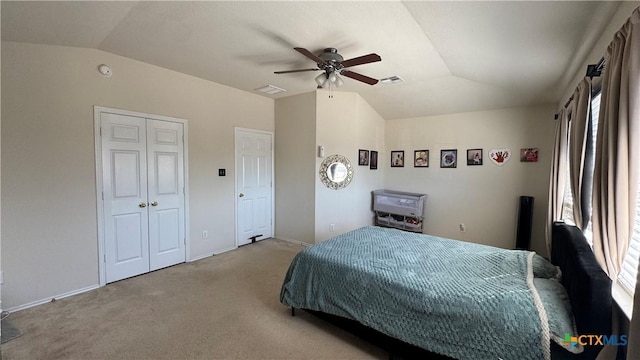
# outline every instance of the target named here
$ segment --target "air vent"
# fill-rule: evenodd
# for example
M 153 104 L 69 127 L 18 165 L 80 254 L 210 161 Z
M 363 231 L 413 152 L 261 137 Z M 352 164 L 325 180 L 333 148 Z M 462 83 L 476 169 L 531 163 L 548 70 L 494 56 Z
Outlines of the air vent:
M 287 91 L 283 89 L 272 85 L 267 85 L 253 90 L 257 91 L 272 95 L 280 93 Z
M 403 82 L 404 80 L 398 76 L 392 76 L 380 80 L 381 83 L 384 84 L 388 85 L 389 84 L 394 84 Z

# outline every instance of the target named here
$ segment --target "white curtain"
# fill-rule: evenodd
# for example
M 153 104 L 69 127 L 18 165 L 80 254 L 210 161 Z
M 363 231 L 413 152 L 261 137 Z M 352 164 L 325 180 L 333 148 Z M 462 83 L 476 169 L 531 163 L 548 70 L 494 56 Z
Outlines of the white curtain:
M 566 178 L 568 135 L 568 127 L 569 119 L 567 110 L 563 108 L 560 110 L 556 125 L 552 155 L 549 198 L 545 227 L 547 251 L 550 256 L 551 253 L 551 235 L 553 222 L 561 219 Z
M 629 19 L 615 35 L 605 54 L 605 72 L 603 78 L 595 163 L 593 178 L 593 249 L 597 260 L 612 279 L 616 281 L 631 239 L 636 213 L 637 186 L 640 173 L 640 8 L 636 8 Z M 640 355 L 640 294 L 636 283 L 633 315 L 630 323 L 627 359 L 638 359 Z M 615 355 L 611 348 L 606 346 L 597 359 L 614 359 Z M 621 331 L 616 326 L 621 315 L 615 310 L 613 316 L 614 323 L 613 332 Z
M 573 99 L 570 112 L 571 116 L 570 127 L 569 158 L 570 182 L 573 201 L 573 220 L 578 228 L 585 230 L 587 224 L 585 218 L 589 215 L 585 213 L 582 201 L 584 192 L 587 191 L 588 186 L 585 186 L 585 162 L 588 134 L 588 128 L 591 104 L 591 78 L 585 78 L 579 84 L 573 95 Z
M 635 206 L 640 165 L 640 24 L 640 8 L 636 8 L 627 22 L 616 34 L 605 55 L 605 70 L 603 78 L 595 163 L 593 178 L 593 248 L 597 259 L 603 268 L 614 281 L 617 277 L 632 235 L 635 216 Z
M 636 139 L 639 134 L 637 133 L 640 120 L 640 6 L 633 13 L 629 21 L 629 27 L 631 27 L 632 39 L 633 55 L 631 55 L 632 66 L 631 75 L 633 79 L 630 82 L 630 97 L 635 99 L 634 107 L 630 114 L 633 118 L 635 122 L 634 126 Z M 640 267 L 639 265 L 635 290 L 633 310 L 633 316 L 630 324 L 629 339 L 629 343 L 627 351 L 627 360 L 633 360 L 640 359 Z M 638 168 L 635 168 L 636 181 L 633 183 L 638 185 L 637 176 L 640 176 Z M 636 165 L 640 166 L 638 157 L 636 159 Z M 640 156 L 637 152 L 635 156 Z M 640 192 L 640 189 L 635 190 Z M 640 214 L 635 215 L 640 217 Z

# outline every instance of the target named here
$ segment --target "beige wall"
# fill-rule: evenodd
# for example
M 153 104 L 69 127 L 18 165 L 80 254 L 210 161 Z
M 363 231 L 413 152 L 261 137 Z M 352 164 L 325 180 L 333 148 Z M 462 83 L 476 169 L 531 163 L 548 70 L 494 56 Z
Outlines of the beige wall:
M 190 246 L 192 258 L 205 256 L 234 247 L 234 126 L 274 131 L 274 100 L 97 50 L 2 42 L 2 126 L 2 264 L 5 277 L 3 307 L 11 308 L 96 285 L 98 280 L 96 200 L 93 122 L 93 106 L 97 105 L 187 119 L 189 127 Z M 97 65 L 107 63 L 114 70 L 111 79 L 99 76 Z M 218 177 L 217 168 L 227 168 L 227 177 Z M 209 240 L 202 240 L 200 234 L 205 229 L 209 230 Z
M 312 244 L 359 227 L 372 224 L 371 191 L 382 187 L 382 172 L 357 165 L 358 149 L 382 150 L 384 146 L 384 120 L 358 94 L 346 92 L 335 92 L 330 99 L 327 91 L 317 91 L 309 93 L 276 100 L 275 110 L 276 114 L 276 237 Z M 344 155 L 351 161 L 354 168 L 354 178 L 350 185 L 340 190 L 330 190 L 319 179 L 319 169 L 323 158 L 317 157 L 319 145 L 325 146 L 325 157 L 334 154 Z M 330 224 L 334 225 L 335 230 L 330 232 Z
M 1 230 L 2 214 L 1 188 L 1 180 L 0 182 L 0 271 L 2 271 L 2 265 L 1 258 L 2 250 L 1 252 L 2 246 L 1 236 L 2 232 Z M 0 180 L 1 178 L 1 149 L 1 110 L 0 113 Z M 0 311 L 3 309 L 2 304 L 2 288 L 3 286 L 0 280 Z M 1 57 L 2 51 L 0 45 L 0 84 L 2 80 L 1 72 L 2 64 Z M 0 85 L 0 111 L 1 109 L 1 87 Z M 1 17 L 1 6 L 0 8 L 0 19 Z M 1 351 L 0 353 L 0 360 L 1 358 Z
M 315 240 L 314 228 L 315 220 L 315 172 L 314 167 L 316 155 L 316 96 L 314 91 L 304 94 L 283 98 L 275 101 L 275 176 L 275 234 L 277 238 L 313 244 Z
M 367 225 L 373 225 L 373 214 L 371 210 L 371 190 L 382 188 L 383 180 L 383 173 L 379 170 L 370 170 L 368 166 L 358 166 L 358 149 L 381 151 L 384 147 L 385 121 L 357 93 L 341 92 L 334 92 L 331 99 L 327 91 L 317 91 L 317 128 L 316 139 L 317 145 L 324 145 L 326 156 L 337 154 L 346 156 L 352 163 L 354 170 L 354 176 L 351 184 L 346 188 L 339 190 L 333 190 L 326 187 L 317 175 L 315 188 L 316 200 L 316 213 L 315 236 L 316 242 L 322 241 L 341 233 Z M 316 175 L 323 159 L 316 157 Z M 335 231 L 330 231 L 330 224 L 334 224 Z
M 544 221 L 547 203 L 551 148 L 554 132 L 553 105 L 530 108 L 522 108 L 453 114 L 387 121 L 386 132 L 386 151 L 380 156 L 379 165 L 385 172 L 384 186 L 390 189 L 428 194 L 424 232 L 434 235 L 506 248 L 515 248 L 515 240 L 518 200 L 521 195 L 534 196 L 534 228 L 532 238 L 532 249 L 545 256 Z M 513 156 L 507 164 L 499 167 L 490 161 L 487 156 L 489 148 L 508 147 L 513 151 Z M 443 169 L 439 167 L 440 149 L 458 149 L 459 165 L 454 169 Z M 430 163 L 428 168 L 414 168 L 412 162 L 413 150 L 430 149 Z M 483 148 L 484 162 L 483 166 L 466 166 L 466 149 Z M 539 147 L 539 161 L 535 163 L 520 163 L 519 158 L 519 149 L 529 147 Z M 406 161 L 405 168 L 390 168 L 390 150 L 404 150 Z M 459 232 L 459 223 L 466 224 L 466 233 Z

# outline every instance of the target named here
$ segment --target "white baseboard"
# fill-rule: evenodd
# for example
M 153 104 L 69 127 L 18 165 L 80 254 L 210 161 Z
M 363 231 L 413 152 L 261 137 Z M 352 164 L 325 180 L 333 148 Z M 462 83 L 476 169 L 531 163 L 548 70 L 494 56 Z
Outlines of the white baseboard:
M 36 306 L 50 302 L 54 299 L 58 300 L 75 295 L 94 290 L 101 287 L 98 283 L 84 288 L 79 289 L 64 293 L 54 296 L 39 300 L 34 301 L 21 305 L 6 309 L 6 311 L 11 312 L 15 312 Z
M 286 237 L 276 236 L 275 239 L 277 239 L 292 243 L 299 245 L 305 246 L 307 247 L 313 245 L 311 244 L 297 240 L 288 238 Z
M 193 262 L 215 255 L 215 253 L 211 252 L 212 253 L 208 253 L 192 258 L 186 262 Z
M 234 246 L 233 247 L 222 249 L 217 251 L 212 254 L 217 255 L 230 251 L 235 250 L 239 247 Z

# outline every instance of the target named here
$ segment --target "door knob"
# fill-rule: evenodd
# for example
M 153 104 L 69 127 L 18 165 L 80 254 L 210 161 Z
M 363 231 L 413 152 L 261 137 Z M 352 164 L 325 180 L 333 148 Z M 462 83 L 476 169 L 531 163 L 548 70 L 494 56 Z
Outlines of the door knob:
M 155 207 L 156 205 L 157 207 L 158 203 L 157 201 L 153 201 L 152 203 L 151 201 L 151 205 Z
M 138 206 L 141 208 L 144 208 L 148 205 L 144 202 L 140 202 Z
M 244 197 L 244 195 L 245 194 L 241 193 L 240 192 L 239 197 Z

